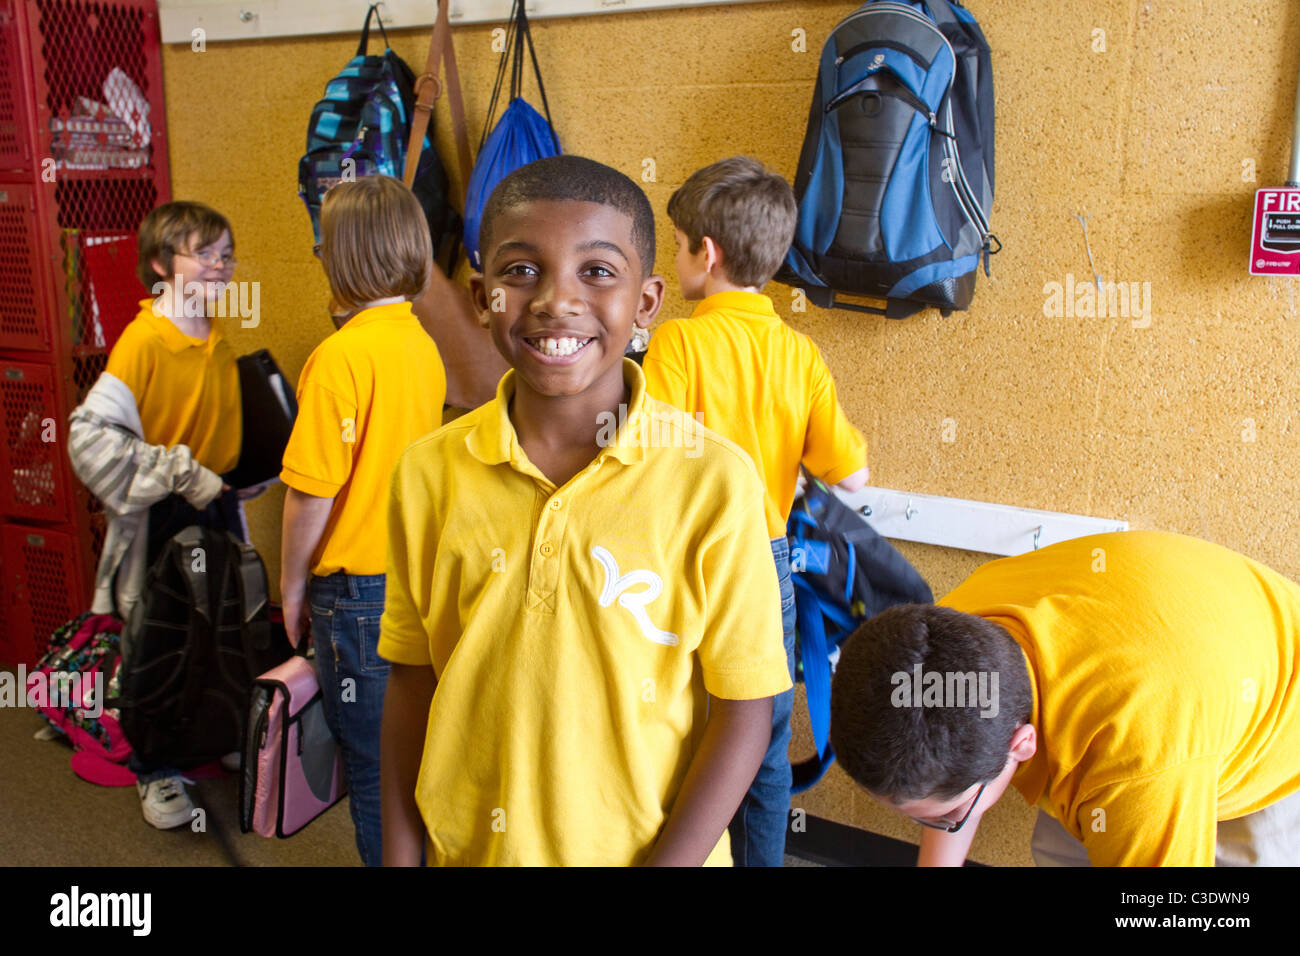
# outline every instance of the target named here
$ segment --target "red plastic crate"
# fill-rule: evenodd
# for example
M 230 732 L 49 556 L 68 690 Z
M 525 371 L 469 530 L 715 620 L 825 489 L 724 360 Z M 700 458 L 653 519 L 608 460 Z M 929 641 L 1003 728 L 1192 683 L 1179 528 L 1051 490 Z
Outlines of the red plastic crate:
M 39 234 L 35 199 L 32 188 L 26 184 L 0 182 L 0 349 L 48 352 L 52 346 L 51 309 L 38 241 Z
M 0 84 L 0 170 L 17 171 L 31 169 L 33 154 L 33 142 L 29 108 L 31 83 L 23 80 L 31 72 L 23 50 L 23 19 L 19 14 L 24 0 L 0 0 L 0 72 L 7 80 Z
M 38 200 L 37 207 L 49 236 L 50 260 L 54 276 L 53 301 L 54 322 L 75 356 L 79 348 L 111 349 L 122 329 L 137 315 L 140 300 L 149 295 L 136 274 L 137 260 L 136 234 L 140 222 L 164 197 L 151 179 L 106 175 L 95 178 L 60 178 L 54 187 L 52 205 Z
M 57 147 L 68 139 L 67 122 L 77 119 L 84 101 L 115 107 L 114 116 L 133 124 L 147 116 L 149 142 L 128 144 L 143 153 L 143 167 L 121 171 L 169 182 L 161 64 L 161 45 L 156 0 L 25 0 L 26 48 L 30 57 L 37 159 L 63 158 Z M 105 90 L 105 82 L 116 67 L 142 100 L 139 108 L 129 108 Z M 62 130 L 52 129 L 51 121 L 66 127 Z M 57 173 L 62 176 L 65 170 L 61 163 Z
M 67 471 L 67 414 L 56 391 L 55 367 L 49 365 L 15 361 L 0 361 L 0 512 L 8 516 L 60 524 L 73 523 Z
M 80 549 L 74 528 L 48 528 L 17 524 L 7 524 L 0 528 L 0 545 L 6 593 L 10 595 L 8 630 L 9 642 L 17 658 L 13 663 L 34 664 L 45 651 L 50 634 L 61 625 L 90 607 L 92 582 L 83 577 Z

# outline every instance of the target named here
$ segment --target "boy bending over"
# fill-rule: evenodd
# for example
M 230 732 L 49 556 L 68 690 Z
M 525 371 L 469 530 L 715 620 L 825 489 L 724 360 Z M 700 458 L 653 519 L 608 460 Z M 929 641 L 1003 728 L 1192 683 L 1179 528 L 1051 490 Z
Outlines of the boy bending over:
M 1126 532 L 1080 538 L 985 565 L 936 605 L 894 607 L 864 623 L 844 645 L 832 686 L 831 742 L 844 770 L 879 800 L 922 824 L 921 865 L 961 865 L 983 815 L 1011 785 L 1040 810 L 1033 838 L 1033 856 L 1038 865 L 1221 865 L 1300 864 L 1300 586 L 1241 555 L 1199 539 L 1157 532 Z

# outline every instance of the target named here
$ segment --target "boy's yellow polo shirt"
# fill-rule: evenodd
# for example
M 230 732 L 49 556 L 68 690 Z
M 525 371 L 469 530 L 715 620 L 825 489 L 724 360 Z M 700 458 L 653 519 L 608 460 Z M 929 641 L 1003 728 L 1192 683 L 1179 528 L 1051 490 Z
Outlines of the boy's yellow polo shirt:
M 1255 812 L 1300 789 L 1300 586 L 1242 555 L 1199 539 L 1158 532 L 1124 532 L 1076 539 L 983 566 L 938 603 L 988 619 L 1006 628 L 1025 653 L 1034 687 L 1033 723 L 1038 731 L 1038 754 L 1020 767 L 1012 781 L 1030 803 L 1042 807 L 1085 845 L 1093 865 L 1214 865 L 1216 823 Z
M 238 372 L 235 353 L 223 334 L 219 319 L 213 318 L 207 340 L 194 338 L 181 331 L 169 318 L 154 311 L 152 299 L 140 300 L 140 312 L 124 329 L 110 354 L 105 370 L 126 384 L 135 398 L 146 442 L 171 447 L 184 444 L 200 464 L 221 475 L 237 465 L 242 445 L 242 412 Z
M 408 443 L 440 426 L 446 388 L 445 371 L 435 344 L 416 319 L 409 301 L 373 307 L 359 312 L 315 349 L 303 369 L 298 388 L 299 413 L 283 458 L 282 482 L 306 494 L 335 500 L 326 528 L 311 560 L 312 573 L 323 577 L 339 571 L 361 576 L 385 572 L 386 504 L 393 465 Z
M 429 836 L 431 861 L 439 864 L 632 865 L 645 860 L 669 813 L 705 727 L 709 693 L 725 699 L 763 699 L 790 688 L 780 625 L 779 599 L 756 475 L 741 449 L 645 394 L 640 369 L 625 360 L 625 375 L 632 392 L 626 425 L 583 471 L 558 490 L 528 461 L 508 416 L 515 372 L 506 373 L 496 399 L 410 446 L 394 471 L 386 600 L 378 651 L 392 662 L 433 667 L 438 681 L 426 728 L 410 728 L 426 737 L 416 796 Z M 708 862 L 730 865 L 726 833 Z
M 768 538 L 784 537 L 801 462 L 816 476 L 832 485 L 867 465 L 866 441 L 848 420 L 839 403 L 831 374 L 812 339 L 785 324 L 766 295 L 730 290 L 710 296 L 698 303 L 689 319 L 666 321 L 654 331 L 643 365 L 649 394 L 702 419 L 704 425 L 735 442 L 751 456 L 765 488 Z

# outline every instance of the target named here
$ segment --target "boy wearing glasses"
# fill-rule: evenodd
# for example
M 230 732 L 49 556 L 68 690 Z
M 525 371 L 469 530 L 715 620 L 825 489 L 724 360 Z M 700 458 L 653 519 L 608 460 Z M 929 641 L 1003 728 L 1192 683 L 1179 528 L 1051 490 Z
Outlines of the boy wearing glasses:
M 935 606 L 896 606 L 864 623 L 844 645 L 832 687 L 832 744 L 844 770 L 877 799 L 922 824 L 920 865 L 961 865 L 983 815 L 1011 785 L 1040 810 L 1031 846 L 1037 865 L 1297 865 L 1300 857 L 1300 586 L 1242 555 L 1196 538 L 1137 531 L 1085 537 L 986 564 Z
M 130 429 L 147 444 L 167 449 L 154 473 L 171 475 L 173 493 L 154 504 L 148 513 L 145 567 L 151 566 L 171 535 L 192 524 L 224 529 L 243 537 L 236 494 L 219 477 L 237 465 L 242 443 L 242 411 L 236 356 L 218 321 L 210 318 L 236 266 L 230 222 L 215 210 L 195 202 L 169 202 L 149 212 L 138 230 L 138 276 L 153 296 L 140 302 L 140 310 L 113 346 L 104 373 L 86 403 L 100 410 L 121 409 Z M 135 772 L 145 821 L 165 830 L 191 823 L 193 807 L 178 770 L 164 766 L 146 766 L 133 756 L 130 766 Z M 96 581 L 99 593 L 112 593 L 112 582 Z M 117 614 L 125 616 L 131 608 L 118 605 Z

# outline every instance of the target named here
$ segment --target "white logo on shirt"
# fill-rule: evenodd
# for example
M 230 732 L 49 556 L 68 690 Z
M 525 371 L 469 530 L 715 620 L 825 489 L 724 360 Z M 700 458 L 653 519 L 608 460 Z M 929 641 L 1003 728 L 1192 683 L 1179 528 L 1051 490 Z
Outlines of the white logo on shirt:
M 591 552 L 604 569 L 605 579 L 599 602 L 602 607 L 608 607 L 617 596 L 619 604 L 630 611 L 646 638 L 653 642 L 672 647 L 679 643 L 678 635 L 659 629 L 651 622 L 645 607 L 662 593 L 663 587 L 660 576 L 649 570 L 636 570 L 620 576 L 617 562 L 607 549 L 596 545 Z M 638 585 L 646 585 L 647 590 L 629 594 L 627 590 Z

